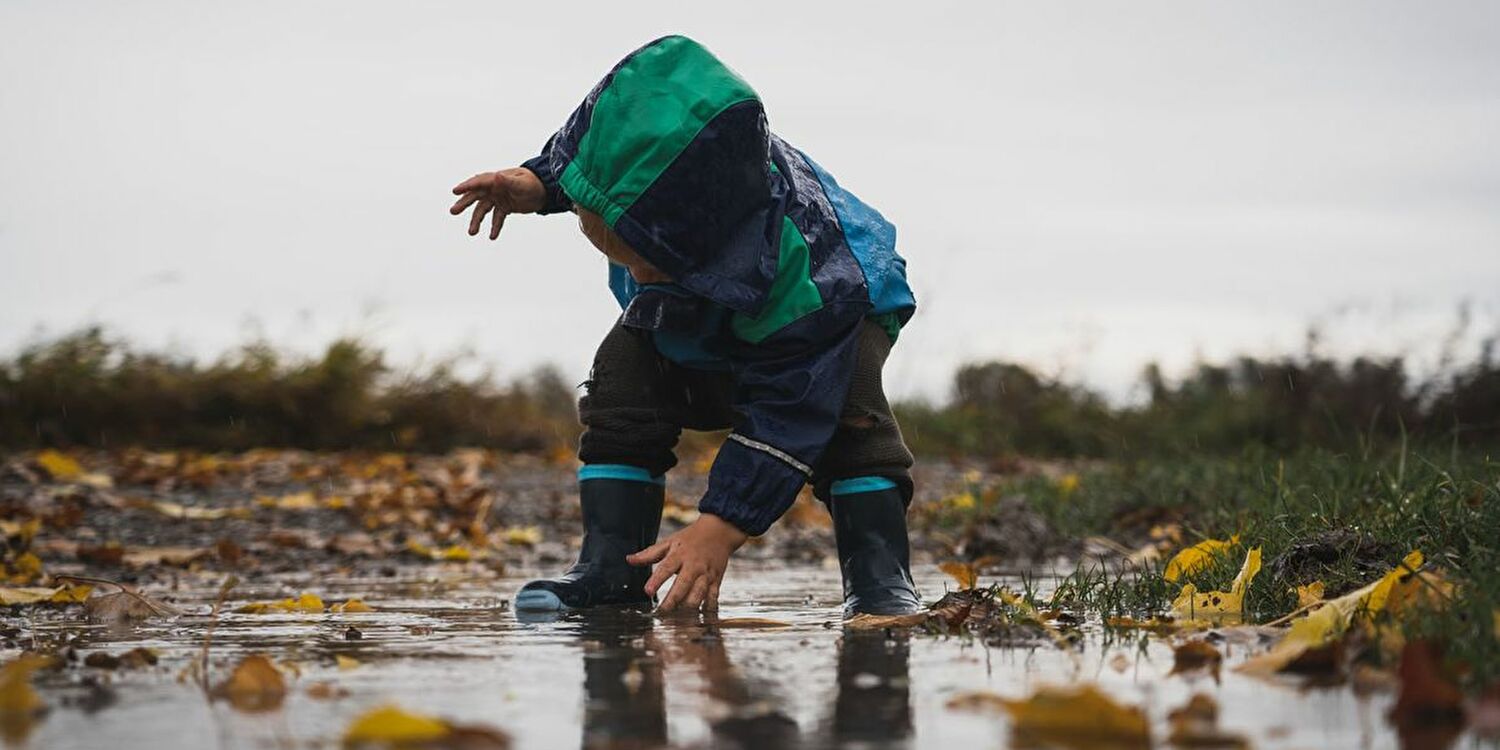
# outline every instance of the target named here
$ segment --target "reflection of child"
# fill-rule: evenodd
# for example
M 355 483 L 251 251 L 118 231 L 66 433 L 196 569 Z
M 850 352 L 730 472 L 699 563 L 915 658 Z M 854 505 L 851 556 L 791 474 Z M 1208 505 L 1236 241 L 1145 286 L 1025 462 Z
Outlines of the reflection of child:
M 920 607 L 909 573 L 905 510 L 912 494 L 911 459 L 883 392 L 880 373 L 892 343 L 915 309 L 892 224 L 844 189 L 808 157 L 768 131 L 760 98 L 741 78 L 693 40 L 676 36 L 656 40 L 628 55 L 598 84 L 538 155 L 520 167 L 476 175 L 455 187 L 454 215 L 472 207 L 471 236 L 491 214 L 490 239 L 497 237 L 508 214 L 574 211 L 587 238 L 611 260 L 609 283 L 624 312 L 599 347 L 581 406 L 580 488 L 585 534 L 579 562 L 559 578 L 529 582 L 517 596 L 516 608 L 550 610 L 600 605 L 648 605 L 668 578 L 677 578 L 661 607 L 715 608 L 728 557 L 751 535 L 762 534 L 785 512 L 808 481 L 833 512 L 848 612 L 901 613 Z M 682 429 L 733 429 L 714 461 L 698 521 L 657 543 L 664 473 L 677 462 L 672 450 Z

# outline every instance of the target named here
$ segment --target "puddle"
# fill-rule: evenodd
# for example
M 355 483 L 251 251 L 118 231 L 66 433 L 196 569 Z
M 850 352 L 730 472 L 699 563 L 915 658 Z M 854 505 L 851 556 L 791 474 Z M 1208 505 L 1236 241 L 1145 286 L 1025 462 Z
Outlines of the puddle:
M 953 711 L 944 704 L 960 692 L 983 690 L 1018 698 L 1040 685 L 1089 680 L 1149 713 L 1157 739 L 1165 738 L 1165 715 L 1198 691 L 1218 699 L 1222 727 L 1248 736 L 1255 747 L 1395 747 L 1396 739 L 1382 719 L 1391 697 L 1357 698 L 1347 687 L 1306 691 L 1274 686 L 1224 670 L 1222 685 L 1208 677 L 1167 676 L 1173 661 L 1170 647 L 1156 639 L 1106 645 L 1098 632 L 1085 635 L 1076 658 L 1053 647 L 989 649 L 972 639 L 846 634 L 840 629 L 837 570 L 735 567 L 724 587 L 722 617 L 770 618 L 790 623 L 786 628 L 707 631 L 700 623 L 627 615 L 520 623 L 506 601 L 526 577 L 492 579 L 283 577 L 276 584 L 236 590 L 235 598 L 265 600 L 308 588 L 332 603 L 355 595 L 378 609 L 372 613 L 313 615 L 225 615 L 214 633 L 212 652 L 217 680 L 239 656 L 258 651 L 301 670 L 281 710 L 244 715 L 222 702 L 211 704 L 177 674 L 200 653 L 205 620 L 191 617 L 128 629 L 89 627 L 74 619 L 35 623 L 40 636 L 79 633 L 81 650 L 119 652 L 140 645 L 159 651 L 159 667 L 110 674 L 108 691 L 79 685 L 77 669 L 39 680 L 39 688 L 54 710 L 31 731 L 30 746 L 40 748 L 287 747 L 334 746 L 352 718 L 386 702 L 463 723 L 494 726 L 509 732 L 519 748 L 700 746 L 977 748 L 1005 746 L 1008 726 L 1000 716 Z M 191 611 L 208 612 L 214 592 L 208 587 L 177 592 L 177 603 Z M 917 577 L 926 599 L 937 598 L 948 579 L 934 568 L 922 567 Z M 326 680 L 348 692 L 335 700 L 314 700 L 305 687 Z M 340 670 L 334 655 L 356 658 L 360 666 Z M 1243 657 L 1243 648 L 1230 645 L 1226 667 Z

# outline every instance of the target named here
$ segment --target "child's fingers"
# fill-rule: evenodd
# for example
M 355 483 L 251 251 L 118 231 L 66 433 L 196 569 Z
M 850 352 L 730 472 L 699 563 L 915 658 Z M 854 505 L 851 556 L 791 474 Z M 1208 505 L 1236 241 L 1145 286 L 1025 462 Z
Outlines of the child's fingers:
M 451 191 L 455 194 L 460 194 L 481 189 L 487 187 L 493 177 L 493 173 L 480 173 L 469 178 L 455 186 Z
M 469 236 L 476 236 L 478 233 L 484 218 L 492 205 L 490 201 L 486 200 L 480 200 L 475 206 L 470 220 L 468 232 Z
M 671 611 L 677 609 L 688 598 L 697 582 L 702 578 L 702 573 L 695 571 L 681 571 L 674 582 L 666 598 L 658 608 L 664 611 Z
M 710 580 L 711 576 L 707 574 L 703 574 L 698 577 L 694 583 L 690 592 L 684 600 L 683 605 L 688 611 L 695 611 L 701 608 L 704 604 L 710 589 Z
M 703 603 L 704 610 L 709 611 L 717 611 L 719 602 L 720 590 L 720 580 L 714 580 L 709 587 L 708 593 Z
M 505 222 L 506 213 L 502 211 L 498 204 L 492 209 L 491 228 L 489 238 L 492 241 L 497 239 Z
M 475 191 L 471 191 L 463 194 L 450 209 L 450 214 L 455 215 L 459 215 L 472 204 L 480 199 L 485 194 Z
M 649 565 L 661 561 L 665 556 L 670 547 L 669 540 L 663 540 L 640 551 L 626 556 L 626 560 L 629 564 L 639 566 Z
M 662 584 L 682 567 L 679 561 L 673 559 L 664 561 L 654 569 L 652 574 L 645 585 L 645 589 L 648 595 L 655 596 Z

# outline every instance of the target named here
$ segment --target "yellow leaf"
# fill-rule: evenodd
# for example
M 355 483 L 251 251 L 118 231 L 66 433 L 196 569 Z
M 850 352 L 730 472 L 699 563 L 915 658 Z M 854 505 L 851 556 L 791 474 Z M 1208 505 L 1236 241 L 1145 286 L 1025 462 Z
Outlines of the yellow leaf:
M 76 460 L 69 456 L 53 450 L 44 450 L 36 455 L 36 462 L 52 479 L 65 481 L 75 478 L 83 473 L 82 467 Z
M 48 602 L 56 604 L 80 604 L 88 599 L 93 589 L 92 585 L 76 585 L 68 584 L 57 588 L 48 598 Z
M 1298 608 L 1304 608 L 1309 607 L 1323 600 L 1325 591 L 1325 587 L 1322 581 L 1315 581 L 1308 584 L 1296 587 L 1295 591 L 1298 601 Z
M 1069 495 L 1076 491 L 1080 484 L 1080 479 L 1078 475 L 1074 473 L 1068 473 L 1059 478 L 1057 482 L 1057 487 L 1060 493 L 1065 496 Z
M 23 743 L 34 721 L 46 708 L 46 704 L 31 685 L 31 677 L 34 672 L 50 664 L 51 658 L 28 654 L 23 654 L 0 669 L 0 734 L 10 743 Z
M 325 608 L 324 602 L 316 594 L 305 592 L 295 600 L 290 599 L 284 600 L 281 604 L 281 608 L 287 611 L 314 613 L 322 613 Z
M 309 592 L 305 592 L 297 598 L 288 598 L 274 602 L 260 602 L 247 604 L 236 609 L 236 613 L 255 614 L 262 614 L 270 612 L 305 613 L 324 613 L 325 606 L 323 600 L 315 594 Z
M 246 518 L 250 516 L 250 509 L 240 508 L 215 508 L 191 507 L 168 501 L 152 501 L 145 503 L 148 507 L 166 516 L 173 518 L 192 520 L 217 520 L 230 517 L 239 518 Z
M 540 527 L 534 526 L 512 526 L 501 530 L 502 537 L 506 544 L 517 545 L 533 546 L 541 542 L 543 537 Z
M 970 492 L 963 493 L 948 499 L 948 503 L 953 509 L 966 510 L 974 508 L 977 503 L 975 496 Z
M 28 583 L 33 582 L 40 578 L 42 573 L 42 561 L 33 553 L 28 551 L 20 553 L 8 567 L 7 576 L 10 583 Z
M 253 712 L 272 710 L 280 706 L 286 693 L 285 679 L 280 670 L 264 655 L 252 654 L 243 658 L 226 681 L 215 688 L 215 695 L 226 699 L 236 708 L 242 711 Z
M 468 548 L 462 545 L 453 545 L 443 550 L 440 554 L 440 559 L 449 561 L 466 562 L 472 559 L 472 554 Z
M 351 670 L 361 666 L 361 662 L 355 658 L 341 654 L 335 654 L 335 660 L 337 667 L 341 670 Z
M 0 606 L 31 604 L 44 601 L 50 601 L 53 596 L 57 594 L 59 590 L 45 587 L 0 587 Z
M 1414 551 L 1405 558 L 1402 563 L 1371 584 L 1332 600 L 1328 600 L 1305 616 L 1293 621 L 1288 631 L 1271 649 L 1240 664 L 1235 670 L 1256 675 L 1268 675 L 1279 671 L 1307 651 L 1327 645 L 1339 637 L 1347 630 L 1356 614 L 1363 612 L 1372 615 L 1384 608 L 1391 589 L 1402 576 L 1421 567 L 1423 560 L 1421 551 Z
M 366 604 L 361 599 L 353 598 L 342 603 L 333 605 L 329 610 L 340 613 L 363 613 L 374 612 L 373 608 Z
M 1011 715 L 1013 733 L 1019 745 L 1060 745 L 1066 747 L 1150 747 L 1150 732 L 1146 715 L 1138 708 L 1119 704 L 1092 685 L 1082 685 L 1072 688 L 1042 688 L 1026 700 L 1004 701 L 1004 708 Z
M 974 564 L 955 561 L 947 561 L 939 565 L 940 570 L 954 579 L 959 585 L 961 590 L 969 590 L 976 587 L 979 573 L 977 568 Z
M 1189 620 L 1198 619 L 1212 621 L 1241 617 L 1243 610 L 1243 599 L 1248 586 L 1261 568 L 1261 549 L 1257 547 L 1249 550 L 1240 570 L 1233 581 L 1229 591 L 1215 591 L 1200 593 L 1192 583 L 1184 585 L 1179 595 L 1173 602 L 1173 614 L 1180 619 Z
M 304 491 L 281 496 L 273 501 L 274 507 L 286 510 L 308 510 L 315 509 L 319 506 L 313 493 Z
M 347 746 L 363 743 L 379 743 L 389 745 L 413 744 L 438 741 L 448 736 L 451 730 L 448 724 L 438 718 L 407 712 L 395 706 L 384 706 L 367 712 L 359 717 L 347 728 L 342 741 Z
M 1229 541 L 1209 539 L 1178 552 L 1168 563 L 1163 575 L 1168 582 L 1176 582 L 1184 576 L 1189 576 L 1209 566 L 1215 558 L 1239 542 L 1239 535 L 1233 535 Z

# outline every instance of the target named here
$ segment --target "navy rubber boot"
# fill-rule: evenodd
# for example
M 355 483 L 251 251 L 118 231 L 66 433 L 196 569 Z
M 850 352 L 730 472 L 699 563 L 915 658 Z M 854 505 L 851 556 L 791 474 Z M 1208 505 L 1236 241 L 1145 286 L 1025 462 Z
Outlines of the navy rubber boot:
M 664 499 L 664 487 L 658 482 L 605 478 L 585 478 L 580 484 L 581 507 L 585 533 L 578 561 L 560 577 L 527 582 L 516 596 L 515 607 L 518 612 L 554 612 L 600 606 L 650 608 L 654 603 L 643 588 L 651 573 L 651 566 L 631 566 L 624 558 L 654 544 L 658 534 Z
M 846 619 L 859 614 L 888 615 L 913 614 L 923 609 L 910 572 L 910 554 L 906 523 L 906 506 L 902 492 L 894 486 L 868 491 L 840 494 L 835 484 L 835 492 L 829 498 L 828 504 L 833 520 L 844 591 L 844 615 Z

